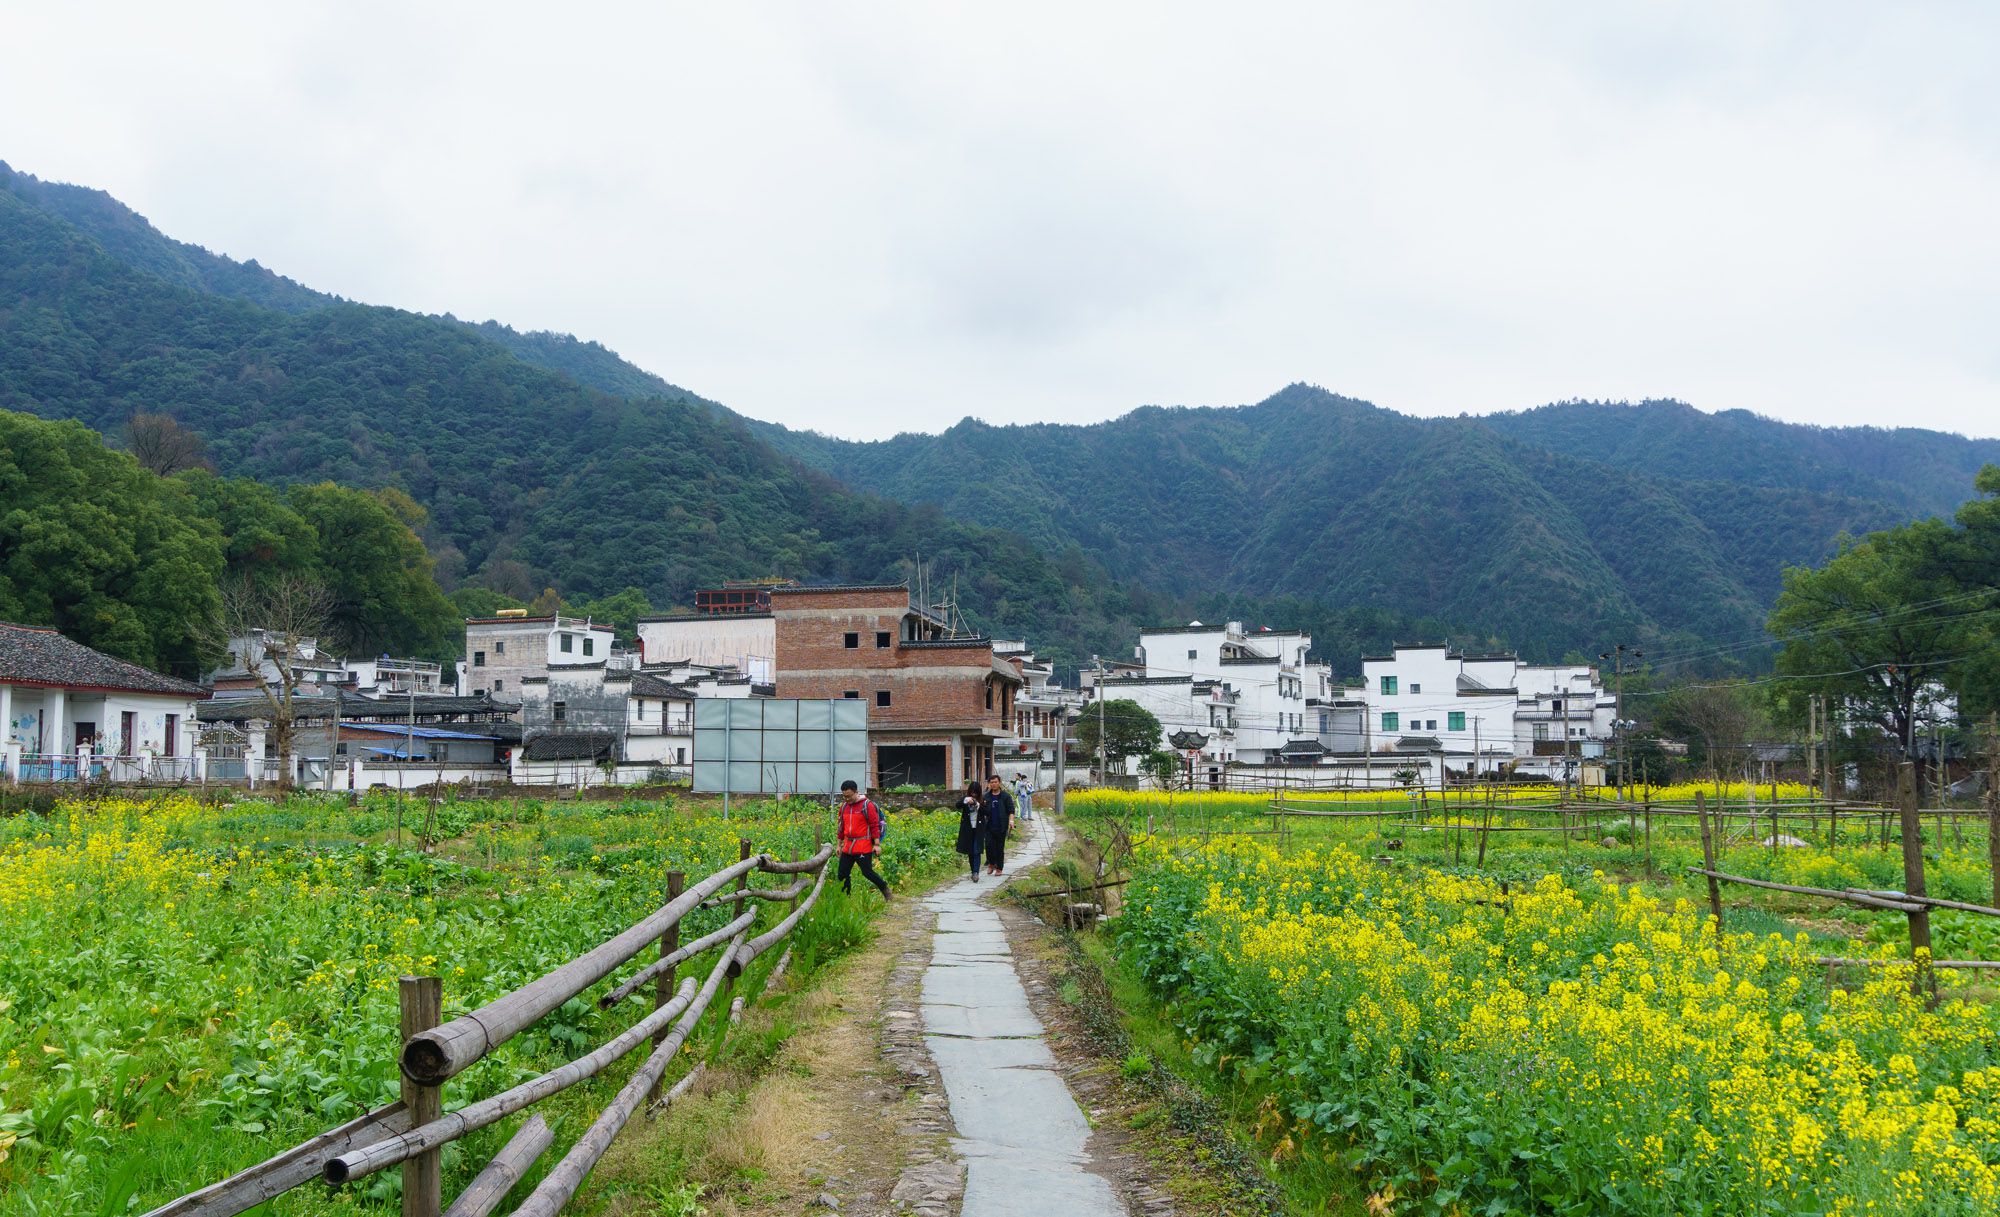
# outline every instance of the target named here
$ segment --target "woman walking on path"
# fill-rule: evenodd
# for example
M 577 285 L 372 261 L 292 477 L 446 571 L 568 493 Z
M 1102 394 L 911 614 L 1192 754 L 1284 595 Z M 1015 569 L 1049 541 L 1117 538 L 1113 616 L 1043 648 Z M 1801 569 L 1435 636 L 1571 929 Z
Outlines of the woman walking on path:
M 1015 807 L 1013 797 L 1005 788 L 999 774 L 989 774 L 981 818 L 983 823 L 988 874 L 997 875 L 1003 874 L 1005 859 L 1005 842 L 1010 830 Z
M 954 850 L 967 857 L 973 882 L 979 882 L 983 847 L 983 834 L 981 820 L 984 798 L 977 782 L 969 782 L 960 804 L 961 817 Z
M 837 877 L 844 893 L 851 894 L 852 870 L 858 865 L 865 878 L 877 888 L 886 902 L 891 896 L 890 888 L 874 867 L 873 860 L 883 833 L 884 826 L 881 812 L 871 801 L 862 796 L 855 781 L 847 780 L 842 783 L 843 804 L 839 813 L 839 840 L 840 854 Z

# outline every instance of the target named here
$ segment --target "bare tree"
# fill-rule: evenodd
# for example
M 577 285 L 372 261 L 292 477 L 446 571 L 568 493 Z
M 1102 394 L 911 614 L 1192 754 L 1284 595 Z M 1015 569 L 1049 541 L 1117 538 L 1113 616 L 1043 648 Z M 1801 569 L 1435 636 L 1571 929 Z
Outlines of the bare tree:
M 1720 783 L 1725 774 L 1747 769 L 1751 740 L 1764 724 L 1763 710 L 1750 689 L 1734 683 L 1687 684 L 1670 692 L 1659 714 L 1660 724 L 1678 735 L 1700 738 L 1714 778 Z
M 200 436 L 169 415 L 140 412 L 133 416 L 126 428 L 128 449 L 143 467 L 160 476 L 169 476 L 187 469 L 206 467 L 208 463 L 203 455 L 204 443 Z
M 297 698 L 303 664 L 327 638 L 335 600 L 327 586 L 307 577 L 287 574 L 253 582 L 247 579 L 224 589 L 218 630 L 252 679 L 270 727 L 270 742 L 278 760 L 280 788 L 289 788 L 292 780 L 292 758 L 298 718 Z

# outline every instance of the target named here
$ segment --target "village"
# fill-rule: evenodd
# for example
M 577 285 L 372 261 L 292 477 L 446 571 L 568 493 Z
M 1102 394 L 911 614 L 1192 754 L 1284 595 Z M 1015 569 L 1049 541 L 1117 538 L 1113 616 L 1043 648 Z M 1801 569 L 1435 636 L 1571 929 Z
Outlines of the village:
M 1432 787 L 1478 779 L 1600 785 L 1621 724 L 1617 694 L 1595 664 L 1529 664 L 1510 653 L 1462 654 L 1442 644 L 1402 643 L 1348 675 L 1315 658 L 1311 636 L 1293 629 L 1199 622 L 1142 630 L 1128 658 L 1101 658 L 1066 685 L 1026 640 L 990 638 L 964 629 L 959 613 L 921 604 L 906 585 L 811 587 L 766 580 L 700 590 L 693 611 L 643 616 L 630 638 L 592 619 L 519 610 L 465 620 L 463 657 L 453 666 L 405 658 L 339 656 L 315 637 L 263 627 L 230 638 L 226 661 L 200 683 L 177 680 L 94 651 L 45 628 L 0 625 L 10 645 L 0 649 L 0 764 L 9 780 L 274 785 L 355 792 L 374 788 L 687 784 L 695 773 L 695 704 L 706 699 L 844 699 L 864 702 L 869 721 L 869 786 L 880 790 L 944 788 L 999 772 L 1044 790 L 1070 777 L 1218 790 L 1295 786 Z M 1141 707 L 1162 729 L 1147 751 L 1172 750 L 1173 775 L 1146 773 L 1140 756 L 1107 757 L 1078 744 L 1078 726 L 1110 705 Z

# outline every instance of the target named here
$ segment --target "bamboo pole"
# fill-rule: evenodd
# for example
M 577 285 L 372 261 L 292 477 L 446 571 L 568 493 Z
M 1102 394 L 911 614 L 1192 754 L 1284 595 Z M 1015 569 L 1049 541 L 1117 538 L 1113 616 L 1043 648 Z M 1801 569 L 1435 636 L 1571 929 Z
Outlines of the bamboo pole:
M 746 859 L 711 875 L 639 923 L 583 955 L 472 1012 L 418 1036 L 406 1043 L 400 1061 L 404 1074 L 422 1083 L 438 1084 L 466 1068 L 497 1046 L 606 976 L 657 939 L 708 896 L 757 867 L 756 859 Z
M 730 1015 L 725 1022 L 735 1022 L 734 1008 L 730 1002 L 736 979 L 743 969 L 733 949 L 722 962 L 726 972 L 722 992 L 723 1005 Z M 752 849 L 751 842 L 745 838 L 738 841 L 741 858 L 750 859 Z M 738 877 L 738 893 L 747 890 L 747 874 Z M 755 916 L 755 909 L 750 914 Z
M 692 942 L 678 946 L 673 951 L 647 966 L 599 999 L 599 1008 L 609 1008 L 624 1000 L 650 980 L 710 950 L 754 924 L 755 912 L 745 912 L 721 928 Z
M 1719 948 L 1723 941 L 1723 913 L 1719 885 L 1716 873 L 1716 854 L 1709 821 L 1705 792 L 1697 791 L 1695 796 L 1697 811 L 1700 821 L 1700 831 L 1705 870 L 1707 874 L 1711 911 L 1715 921 L 1715 929 Z
M 400 1099 L 321 1134 L 219 1182 L 180 1197 L 147 1213 L 143 1217 L 232 1217 L 321 1175 L 327 1159 L 349 1150 L 361 1148 L 409 1129 L 409 1116 Z
M 659 940 L 659 962 L 655 965 L 656 975 L 655 981 L 654 1010 L 658 1011 L 672 1000 L 675 987 L 675 963 L 671 962 L 680 944 L 680 922 L 676 921 Z M 685 873 L 675 869 L 667 874 L 667 893 L 669 904 L 681 894 L 685 886 Z M 656 1048 L 665 1037 L 664 1027 L 654 1035 L 653 1042 Z M 659 1095 L 657 1084 L 649 1099 L 657 1102 Z
M 441 1149 L 428 1149 L 404 1161 L 402 1176 L 402 1217 L 439 1217 L 442 1204 Z M 442 989 L 439 977 L 404 976 L 399 979 L 400 1039 L 405 1045 L 415 1036 L 436 1027 L 442 1018 Z M 427 1084 L 405 1076 L 400 1078 L 401 1098 L 414 1126 L 437 1120 L 442 1110 L 441 1084 Z
M 655 1031 L 683 1015 L 695 997 L 695 983 L 692 977 L 684 979 L 674 1000 L 593 1052 L 488 1098 L 472 1103 L 372 1145 L 332 1157 L 325 1163 L 323 1174 L 329 1183 L 345 1183 L 361 1178 L 489 1125 L 592 1076 L 651 1037 Z
M 1816 963 L 1831 966 L 1886 967 L 1911 967 L 1911 961 L 1827 956 L 1815 958 Z M 1954 960 L 1935 960 L 1929 965 L 1935 969 L 2000 970 L 2000 961 Z
M 539 1114 L 528 1117 L 514 1135 L 444 1212 L 443 1217 L 488 1217 L 533 1164 L 553 1143 L 554 1133 Z
M 1719 881 L 1745 885 L 1764 889 L 1825 898 L 1882 910 L 1907 913 L 1922 906 L 1910 901 L 1866 894 L 1850 890 L 1829 889 L 1785 884 L 1696 867 L 1688 867 L 1689 873 L 1708 876 L 1712 887 Z
M 822 867 L 819 879 L 808 896 L 783 921 L 737 949 L 728 963 L 728 974 L 732 981 L 757 958 L 791 933 L 796 926 L 809 912 L 822 893 L 833 867 Z
M 752 889 L 748 888 L 722 893 L 711 897 L 703 903 L 702 908 L 720 907 L 731 904 L 739 904 L 747 900 L 757 900 L 769 902 L 794 901 L 805 891 L 812 881 L 810 876 L 802 876 L 786 887 L 778 889 Z
M 554 1217 L 566 1204 L 642 1102 L 713 1000 L 738 944 L 731 943 L 666 1041 L 656 1048 L 586 1132 L 515 1211 L 513 1217 Z
M 1988 832 L 1988 855 L 1993 894 L 1992 901 L 1995 906 L 2000 906 L 2000 713 L 1989 714 L 1987 734 L 1989 768 L 1987 786 L 1984 797 Z

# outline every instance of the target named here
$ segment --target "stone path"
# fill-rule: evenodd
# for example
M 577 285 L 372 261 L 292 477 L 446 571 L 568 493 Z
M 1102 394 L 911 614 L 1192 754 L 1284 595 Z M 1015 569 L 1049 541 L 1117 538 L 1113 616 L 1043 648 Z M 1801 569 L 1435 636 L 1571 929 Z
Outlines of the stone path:
M 1047 819 L 1018 824 L 1008 852 L 1009 875 L 975 884 L 967 876 L 931 895 L 925 905 L 938 914 L 931 963 L 923 977 L 921 1014 L 925 1043 L 940 1072 L 957 1135 L 952 1145 L 967 1166 L 962 1217 L 1008 1217 L 1059 1213 L 1081 1217 L 1124 1217 L 1126 1211 L 1109 1181 L 1092 1170 L 1086 1147 L 1090 1124 L 1059 1074 L 1041 1024 L 1029 1006 L 998 914 L 981 902 L 1003 882 L 1046 857 L 1054 837 Z

